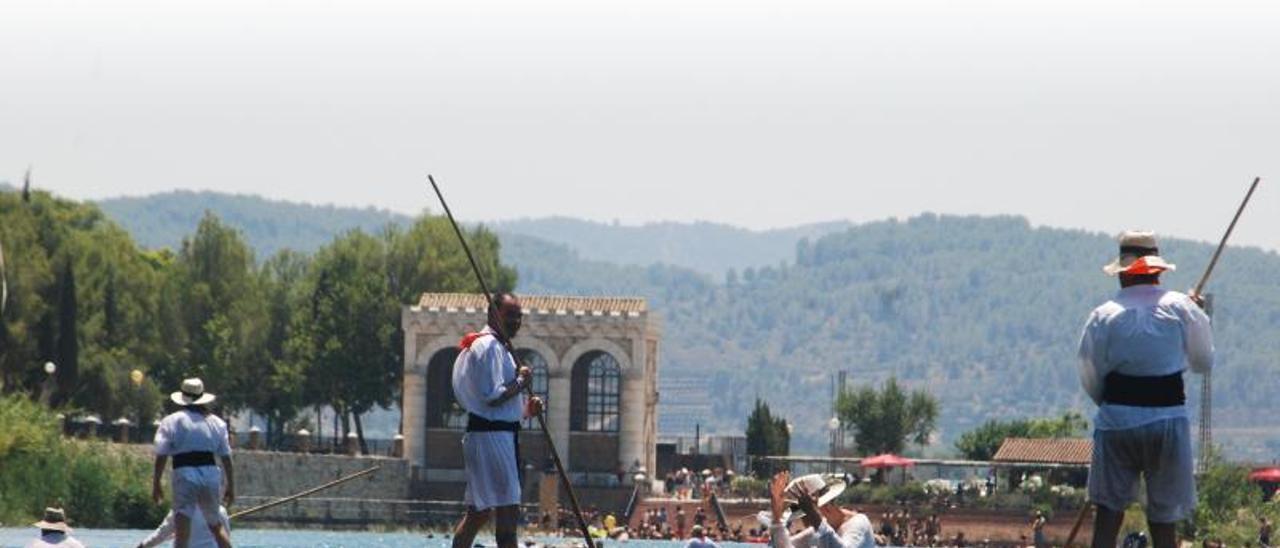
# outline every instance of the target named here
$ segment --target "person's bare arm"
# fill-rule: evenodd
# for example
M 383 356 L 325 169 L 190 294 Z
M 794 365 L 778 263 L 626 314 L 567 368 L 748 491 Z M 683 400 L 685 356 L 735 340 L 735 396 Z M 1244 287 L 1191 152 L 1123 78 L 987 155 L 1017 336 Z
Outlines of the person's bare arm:
M 226 483 L 226 487 L 224 495 L 224 504 L 229 507 L 233 504 L 235 497 L 235 492 L 234 469 L 231 455 L 221 456 L 221 462 Z
M 152 484 L 152 497 L 154 502 L 158 504 L 164 497 L 164 493 L 161 481 L 168 459 L 168 455 L 157 455 L 154 462 Z

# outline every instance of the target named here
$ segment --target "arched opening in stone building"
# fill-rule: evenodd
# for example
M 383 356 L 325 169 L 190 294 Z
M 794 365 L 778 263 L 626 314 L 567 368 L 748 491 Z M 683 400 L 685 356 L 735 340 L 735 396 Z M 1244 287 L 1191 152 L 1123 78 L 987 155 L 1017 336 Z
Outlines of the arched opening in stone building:
M 460 352 L 456 347 L 450 347 L 437 351 L 429 360 L 427 377 L 426 416 L 426 427 L 431 428 L 463 429 L 466 424 L 466 413 L 457 403 L 452 388 L 452 370 L 455 361 Z
M 573 366 L 571 378 L 571 431 L 614 433 L 619 431 L 621 372 L 617 360 L 609 353 L 597 350 L 586 353 L 577 360 Z

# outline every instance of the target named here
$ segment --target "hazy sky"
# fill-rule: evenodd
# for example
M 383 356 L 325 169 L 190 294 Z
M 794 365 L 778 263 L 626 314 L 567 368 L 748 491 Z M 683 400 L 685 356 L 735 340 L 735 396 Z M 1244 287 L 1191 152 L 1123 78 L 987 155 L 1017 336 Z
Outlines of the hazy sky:
M 434 172 L 460 217 L 475 220 L 558 214 L 623 222 L 705 219 L 761 228 L 840 218 L 860 221 L 921 212 L 1025 214 L 1038 224 L 1116 231 L 1131 226 L 1216 241 L 1253 175 L 1265 180 L 1236 241 L 1280 250 L 1280 1 L 929 1 L 487 0 L 415 2 L 6 0 L 0 10 L 0 178 L 17 182 L 32 163 L 37 185 L 76 199 L 136 195 L 181 188 L 242 192 L 307 202 L 379 206 L 410 213 L 435 204 L 423 179 Z

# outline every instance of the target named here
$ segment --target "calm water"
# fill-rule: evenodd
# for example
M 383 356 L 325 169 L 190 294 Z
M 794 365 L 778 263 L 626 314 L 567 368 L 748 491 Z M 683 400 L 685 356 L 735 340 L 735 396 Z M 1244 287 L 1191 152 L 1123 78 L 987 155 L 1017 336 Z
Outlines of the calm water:
M 233 531 L 232 541 L 238 547 L 284 547 L 291 548 L 314 547 L 443 548 L 449 547 L 449 540 L 438 537 L 429 540 L 424 534 L 404 533 L 341 532 L 286 530 L 259 530 L 246 529 Z M 75 529 L 73 536 L 89 547 L 133 547 L 148 535 L 150 531 L 134 530 L 111 530 Z M 34 538 L 38 531 L 33 528 L 0 528 L 0 548 L 21 547 Z M 626 542 L 605 541 L 596 545 L 607 548 L 671 548 L 684 545 L 676 542 L 631 540 Z M 721 543 L 724 548 L 759 548 L 760 545 L 732 543 Z M 573 539 L 556 538 L 536 540 L 553 544 L 568 545 Z M 478 537 L 477 542 L 489 547 L 494 545 L 493 537 Z

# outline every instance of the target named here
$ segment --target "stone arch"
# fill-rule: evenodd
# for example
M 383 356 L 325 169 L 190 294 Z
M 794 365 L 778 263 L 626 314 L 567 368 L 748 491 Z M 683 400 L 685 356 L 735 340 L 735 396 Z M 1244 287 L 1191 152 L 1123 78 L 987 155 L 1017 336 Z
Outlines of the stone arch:
M 531 387 L 534 394 L 543 400 L 544 406 L 550 403 L 550 367 L 547 358 L 534 348 L 524 347 L 515 348 L 517 363 L 532 368 Z M 529 429 L 540 429 L 539 423 L 535 417 L 529 417 L 523 420 L 523 427 Z
M 621 428 L 621 407 L 623 370 L 617 358 L 610 353 L 602 350 L 593 350 L 580 355 L 573 365 L 571 376 L 570 431 L 602 432 L 619 432 Z
M 633 374 L 633 365 L 630 358 L 630 352 L 614 342 L 601 337 L 592 337 L 573 344 L 564 354 L 559 362 L 560 369 L 559 374 L 570 375 L 573 367 L 583 354 L 593 351 L 603 351 L 611 355 L 616 359 L 624 376 Z M 558 372 L 553 371 L 553 376 Z
M 459 343 L 461 336 L 455 335 L 445 335 L 432 338 L 422 344 L 418 344 L 415 349 L 413 373 L 426 375 L 430 358 L 441 350 L 452 347 L 456 348 Z
M 465 412 L 461 412 L 452 389 L 452 377 L 453 365 L 459 353 L 457 346 L 447 346 L 432 353 L 426 367 L 427 373 L 426 394 L 426 427 L 459 429 L 465 426 Z

